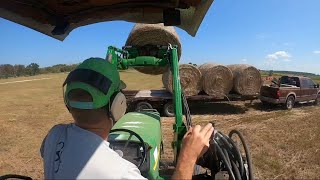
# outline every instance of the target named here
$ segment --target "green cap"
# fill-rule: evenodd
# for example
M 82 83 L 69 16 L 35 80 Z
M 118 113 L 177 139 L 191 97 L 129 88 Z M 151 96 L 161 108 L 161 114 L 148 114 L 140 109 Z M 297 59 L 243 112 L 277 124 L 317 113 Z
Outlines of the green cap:
M 123 88 L 119 73 L 116 68 L 116 66 L 112 64 L 108 61 L 104 59 L 100 58 L 89 58 L 79 65 L 74 71 L 70 72 L 64 84 L 66 84 L 66 90 L 64 96 L 65 101 L 66 105 L 74 108 L 83 109 L 97 109 L 102 107 L 108 104 L 112 95 L 119 91 Z M 88 102 L 70 101 L 68 97 L 69 92 L 75 89 L 81 89 L 87 92 L 91 95 L 93 100 L 92 102 Z

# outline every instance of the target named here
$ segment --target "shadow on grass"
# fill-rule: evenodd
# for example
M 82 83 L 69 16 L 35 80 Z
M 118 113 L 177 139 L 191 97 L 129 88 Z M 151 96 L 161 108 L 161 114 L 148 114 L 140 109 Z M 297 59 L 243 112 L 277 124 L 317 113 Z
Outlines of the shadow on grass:
M 252 108 L 259 111 L 264 111 L 269 112 L 282 110 L 286 110 L 285 106 L 284 105 L 270 104 L 264 104 L 260 102 L 255 102 L 253 103 L 246 103 L 243 105 L 247 108 Z M 295 110 L 296 108 L 311 107 L 315 105 L 312 103 L 306 103 L 302 104 L 298 103 L 295 103 L 294 108 Z
M 208 114 L 210 115 L 217 114 L 221 115 L 226 114 L 244 114 L 248 109 L 247 107 L 243 106 L 226 103 L 193 103 L 188 106 L 190 106 L 190 110 L 192 115 L 203 115 Z
M 243 105 L 247 108 L 253 108 L 254 110 L 263 111 L 271 112 L 272 111 L 284 110 L 285 109 L 284 106 L 280 105 L 272 104 L 264 104 L 260 102 L 253 102 L 255 103 L 250 104 L 252 103 L 246 103 Z

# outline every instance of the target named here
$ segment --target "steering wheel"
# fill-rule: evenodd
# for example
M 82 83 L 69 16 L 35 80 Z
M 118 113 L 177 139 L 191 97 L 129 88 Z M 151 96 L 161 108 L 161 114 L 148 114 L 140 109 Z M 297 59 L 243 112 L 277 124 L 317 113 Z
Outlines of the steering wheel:
M 1 176 L 0 177 L 1 180 L 11 179 L 15 179 L 28 180 L 32 180 L 32 178 L 27 176 L 13 174 L 10 174 Z
M 143 156 L 142 154 L 143 157 L 142 157 L 138 166 L 138 168 L 139 170 L 145 161 L 146 159 L 146 153 L 147 153 L 145 144 L 143 140 L 138 134 L 131 130 L 126 129 L 122 129 L 120 128 L 118 129 L 113 129 L 109 132 L 111 133 L 118 132 L 125 132 L 129 133 L 129 138 L 125 141 L 127 141 L 125 144 L 123 149 L 126 149 L 129 144 L 131 141 L 132 136 L 134 136 L 139 140 L 142 145 L 143 153 L 142 151 Z

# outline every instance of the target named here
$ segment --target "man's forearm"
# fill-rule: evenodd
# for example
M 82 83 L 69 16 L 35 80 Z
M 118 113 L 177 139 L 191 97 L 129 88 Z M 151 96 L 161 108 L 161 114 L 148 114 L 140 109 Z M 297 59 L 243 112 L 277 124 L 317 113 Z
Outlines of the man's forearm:
M 193 158 L 187 156 L 186 153 L 181 152 L 178 159 L 176 168 L 175 169 L 174 173 L 172 177 L 172 179 L 192 179 L 192 177 L 194 169 L 195 164 L 197 159 Z

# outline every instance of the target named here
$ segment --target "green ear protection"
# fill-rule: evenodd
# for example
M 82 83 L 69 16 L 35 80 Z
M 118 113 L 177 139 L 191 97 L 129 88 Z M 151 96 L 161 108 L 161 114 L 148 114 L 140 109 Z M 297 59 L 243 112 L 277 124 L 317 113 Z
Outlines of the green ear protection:
M 126 99 L 123 93 L 120 92 L 121 89 L 125 88 L 123 83 L 120 79 L 119 73 L 114 65 L 107 61 L 101 58 L 91 58 L 86 60 L 77 67 L 74 71 L 70 72 L 68 76 L 63 84 L 63 91 L 64 101 L 67 107 L 71 107 L 79 109 L 96 109 L 100 108 L 109 104 L 109 110 L 112 117 L 115 121 L 119 120 L 125 113 L 127 108 Z M 71 101 L 68 97 L 69 92 L 75 89 L 81 89 L 89 93 L 92 97 L 93 101 L 89 102 Z

